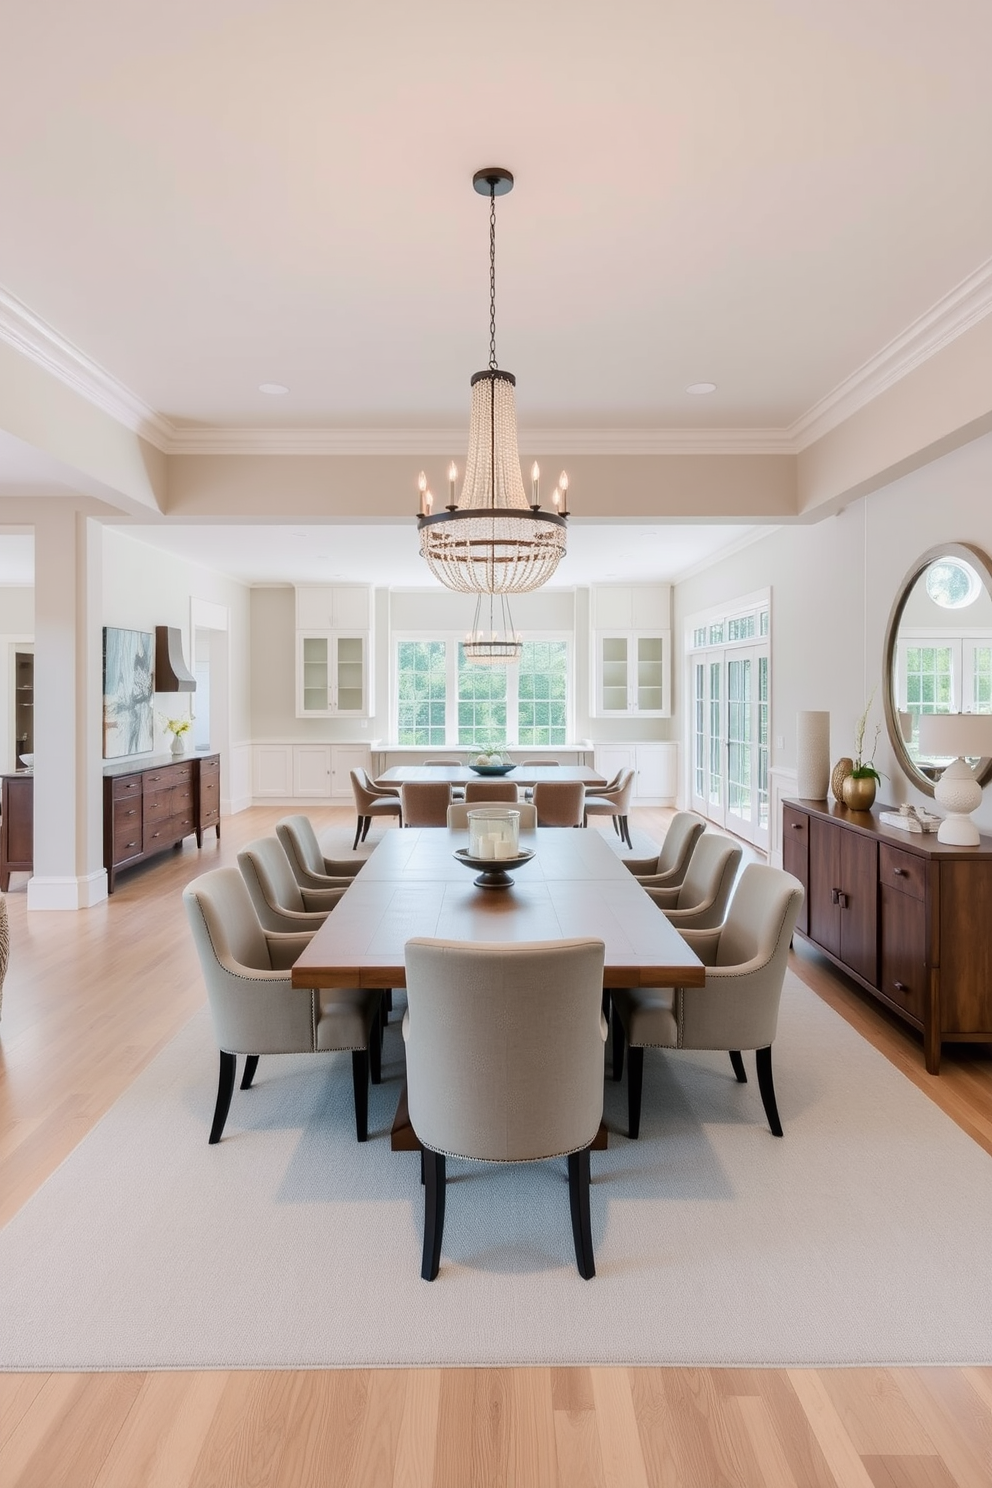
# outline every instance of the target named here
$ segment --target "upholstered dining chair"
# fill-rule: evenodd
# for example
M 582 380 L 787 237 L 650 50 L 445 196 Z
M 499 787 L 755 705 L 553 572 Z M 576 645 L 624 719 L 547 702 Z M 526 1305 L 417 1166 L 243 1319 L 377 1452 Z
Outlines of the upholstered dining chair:
M 250 1089 L 261 1054 L 351 1050 L 357 1140 L 365 1142 L 368 1130 L 368 1083 L 380 1080 L 379 990 L 354 989 L 312 990 L 291 987 L 291 967 L 310 939 L 309 934 L 266 933 L 258 923 L 246 886 L 238 870 L 224 867 L 195 878 L 184 890 L 183 898 L 205 982 L 215 1035 L 220 1049 L 219 1083 L 208 1143 L 220 1142 L 232 1100 L 239 1054 L 246 1056 L 241 1088 Z
M 275 833 L 285 853 L 296 881 L 300 887 L 314 889 L 345 888 L 365 864 L 360 860 L 338 860 L 325 858 L 312 823 L 306 815 L 291 815 L 276 822 Z
M 584 825 L 585 789 L 582 782 L 551 782 L 541 781 L 533 787 L 533 803 L 537 809 L 538 825 L 546 827 L 580 827 Z
M 269 837 L 251 841 L 237 854 L 237 860 L 259 923 L 266 932 L 307 931 L 312 933 L 322 925 L 345 891 L 347 885 L 321 889 L 302 888 L 296 881 L 286 854 L 277 837 Z
M 621 771 L 614 787 L 608 787 L 593 795 L 586 794 L 584 808 L 586 816 L 605 815 L 612 817 L 614 828 L 630 850 L 632 846 L 628 822 L 629 804 L 636 772 L 632 768 Z
M 424 767 L 440 767 L 449 768 L 453 767 L 460 768 L 463 762 L 456 758 L 445 758 L 441 759 L 432 759 L 424 761 Z M 452 784 L 451 793 L 453 800 L 465 799 L 465 787 Z
M 447 809 L 447 827 L 463 829 L 468 828 L 468 815 L 469 811 L 489 806 L 506 806 L 507 802 L 493 799 L 475 801 L 453 802 Z M 537 811 L 531 802 L 517 801 L 512 803 L 512 808 L 520 813 L 519 830 L 533 830 L 537 825 Z
M 448 807 L 452 799 L 451 788 L 449 782 L 403 782 L 400 787 L 400 797 L 402 812 L 402 824 L 406 827 L 442 827 L 446 825 Z
M 595 1275 L 589 1204 L 589 1149 L 598 1132 L 603 1112 L 603 1049 L 607 1028 L 601 1012 L 604 942 L 593 939 L 524 943 L 455 942 L 417 938 L 406 942 L 407 1011 L 404 1018 L 410 1122 L 423 1150 L 425 1213 L 422 1277 L 432 1281 L 438 1274 L 445 1210 L 445 1161 L 448 1156 L 502 1163 L 530 1162 L 567 1155 L 573 1238 L 577 1267 L 585 1280 Z
M 696 813 L 685 811 L 674 814 L 666 832 L 658 855 L 647 859 L 625 859 L 626 866 L 645 887 L 679 887 L 683 880 L 697 840 L 706 827 L 705 819 Z
M 681 932 L 687 929 L 712 929 L 723 922 L 740 865 L 743 849 L 732 839 L 714 831 L 698 837 L 684 880 L 678 888 L 647 888 L 646 892 L 665 913 L 671 924 Z
M 350 775 L 358 819 L 353 850 L 366 838 L 373 816 L 400 816 L 401 810 L 398 788 L 382 786 L 370 780 L 366 771 L 360 768 L 351 771 Z
M 464 800 L 476 803 L 482 801 L 516 802 L 519 798 L 519 790 L 515 782 L 503 779 L 482 778 L 465 783 Z
M 528 768 L 538 768 L 546 766 L 553 767 L 560 767 L 560 761 L 556 759 L 543 758 L 541 759 L 533 759 L 521 761 L 521 767 Z
M 790 942 L 803 899 L 803 887 L 792 875 L 766 865 L 750 864 L 744 869 L 724 924 L 712 930 L 683 931 L 685 940 L 707 968 L 705 986 L 646 989 L 614 989 L 612 995 L 614 1080 L 622 1075 L 624 1042 L 629 1043 L 628 1098 L 629 1136 L 638 1137 L 642 1097 L 644 1048 L 728 1050 L 738 1083 L 747 1083 L 741 1051 L 754 1048 L 760 1095 L 772 1135 L 783 1136 L 774 1090 L 771 1056 Z

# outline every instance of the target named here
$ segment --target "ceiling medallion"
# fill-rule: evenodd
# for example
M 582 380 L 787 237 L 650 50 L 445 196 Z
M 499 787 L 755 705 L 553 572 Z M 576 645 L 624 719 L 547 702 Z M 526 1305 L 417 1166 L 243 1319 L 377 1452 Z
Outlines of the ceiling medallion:
M 473 178 L 474 190 L 490 197 L 490 357 L 488 369 L 471 378 L 472 398 L 467 463 L 460 499 L 455 499 L 456 465 L 448 466 L 449 500 L 443 512 L 435 513 L 425 474 L 420 474 L 420 551 L 435 577 L 450 590 L 495 595 L 533 591 L 549 581 L 566 549 L 568 479 L 563 473 L 553 497 L 554 511 L 541 510 L 538 467 L 533 467 L 530 502 L 525 493 L 518 452 L 513 375 L 499 369 L 496 357 L 495 299 L 495 198 L 512 190 L 513 176 L 505 169 L 493 167 L 478 171 Z

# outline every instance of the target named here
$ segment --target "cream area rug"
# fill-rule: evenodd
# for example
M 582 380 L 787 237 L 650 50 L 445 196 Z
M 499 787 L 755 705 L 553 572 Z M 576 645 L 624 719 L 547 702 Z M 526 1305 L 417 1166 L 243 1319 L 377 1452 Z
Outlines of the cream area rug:
M 207 1146 L 218 1060 L 207 1013 L 198 1013 L 0 1234 L 0 1366 L 10 1370 L 596 1363 L 783 1365 L 992 1362 L 992 1160 L 790 973 L 774 1055 L 784 1139 L 769 1135 L 754 1078 L 738 1087 L 726 1055 L 650 1051 L 647 1060 L 641 1140 L 624 1138 L 626 1085 L 607 1085 L 610 1150 L 593 1155 L 592 1221 L 598 1275 L 585 1283 L 574 1269 L 565 1162 L 494 1168 L 452 1163 L 440 1275 L 432 1285 L 419 1280 L 422 1195 L 417 1155 L 391 1153 L 387 1136 L 402 1074 L 400 1032 L 389 1028 L 383 1085 L 372 1092 L 370 1142 L 355 1143 L 349 1055 L 262 1057 L 254 1090 L 236 1093 L 223 1142 Z

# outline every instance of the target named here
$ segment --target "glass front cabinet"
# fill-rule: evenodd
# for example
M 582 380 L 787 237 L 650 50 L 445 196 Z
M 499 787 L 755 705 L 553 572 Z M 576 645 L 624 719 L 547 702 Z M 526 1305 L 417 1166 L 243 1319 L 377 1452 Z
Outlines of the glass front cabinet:
M 595 672 L 594 715 L 601 717 L 641 716 L 668 717 L 671 709 L 670 662 L 670 632 L 597 632 L 595 636 Z
M 361 586 L 300 586 L 297 590 L 296 712 L 298 717 L 369 717 L 371 702 L 371 589 Z

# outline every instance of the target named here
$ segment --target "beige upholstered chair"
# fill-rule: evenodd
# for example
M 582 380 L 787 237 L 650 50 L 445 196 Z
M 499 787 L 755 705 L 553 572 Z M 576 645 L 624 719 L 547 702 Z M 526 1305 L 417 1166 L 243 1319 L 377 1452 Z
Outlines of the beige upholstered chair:
M 410 1122 L 423 1150 L 426 1192 L 422 1278 L 433 1281 L 438 1271 L 445 1210 L 445 1157 L 450 1156 L 498 1162 L 526 1162 L 567 1155 L 574 1245 L 579 1273 L 588 1280 L 595 1274 L 589 1210 L 589 1149 L 600 1127 L 603 1107 L 603 1049 L 607 1028 L 601 1012 L 604 944 L 591 939 L 528 943 L 459 943 L 417 938 L 406 942 L 407 1012 L 404 1017 Z
M 430 767 L 459 768 L 463 765 L 461 760 L 456 758 L 444 758 L 442 759 L 433 759 L 424 761 L 424 767 Z M 451 790 L 452 800 L 465 799 L 465 787 L 452 784 Z
M 625 1039 L 629 1044 L 628 1101 L 629 1135 L 636 1138 L 639 1132 L 644 1046 L 728 1050 L 738 1082 L 747 1083 L 741 1051 L 754 1048 L 760 1093 L 772 1135 L 783 1135 L 773 1085 L 771 1055 L 790 942 L 803 898 L 803 887 L 791 874 L 763 865 L 751 864 L 744 869 L 725 924 L 710 931 L 685 931 L 685 940 L 707 967 L 705 987 L 666 988 L 613 990 L 613 1078 L 621 1078 Z
M 482 778 L 465 783 L 464 799 L 468 802 L 516 802 L 519 798 L 519 791 L 515 782 L 503 779 Z
M 542 782 L 535 785 L 533 792 L 533 802 L 537 810 L 539 827 L 579 827 L 583 826 L 586 797 L 584 785 L 580 782 Z
M 521 761 L 521 766 L 527 768 L 538 768 L 546 766 L 555 767 L 560 765 L 560 761 L 556 759 L 543 758 L 541 759 L 534 759 Z
M 446 782 L 403 782 L 400 787 L 400 796 L 402 811 L 402 822 L 405 827 L 442 827 L 446 825 L 447 810 L 452 798 L 450 784 Z
M 681 886 L 697 840 L 707 826 L 704 818 L 693 812 L 678 812 L 671 820 L 658 856 L 647 859 L 625 859 L 626 865 L 645 887 L 667 888 Z
M 353 850 L 357 847 L 360 840 L 365 841 L 373 816 L 400 816 L 401 809 L 398 789 L 380 785 L 370 780 L 365 769 L 354 769 L 350 773 L 358 818 Z
M 379 991 L 356 989 L 311 990 L 291 987 L 291 967 L 310 939 L 309 934 L 273 934 L 261 930 L 243 879 L 234 868 L 214 870 L 190 882 L 183 897 L 206 986 L 215 1034 L 220 1048 L 219 1084 L 209 1143 L 220 1141 L 231 1103 L 239 1054 L 247 1055 L 241 1089 L 251 1087 L 260 1054 L 351 1050 L 357 1139 L 367 1139 L 369 1075 L 375 1084 L 380 1080 Z
M 293 815 L 276 822 L 275 832 L 288 860 L 295 879 L 300 887 L 314 889 L 345 888 L 364 865 L 361 860 L 333 860 L 325 857 L 311 822 L 305 815 Z
M 509 803 L 498 800 L 489 799 L 477 801 L 454 802 L 447 809 L 447 824 L 449 828 L 465 829 L 468 825 L 468 811 L 487 806 L 503 806 Z M 537 824 L 537 813 L 533 803 L 518 801 L 510 804 L 520 813 L 519 827 L 521 831 L 534 829 Z
M 264 930 L 272 932 L 308 931 L 312 933 L 322 925 L 345 891 L 344 887 L 320 889 L 303 888 L 297 883 L 282 845 L 276 837 L 254 840 L 238 853 L 237 860 L 259 923 Z
M 679 888 L 647 888 L 648 894 L 659 906 L 676 929 L 712 929 L 723 922 L 741 861 L 742 849 L 734 840 L 719 833 L 705 833 L 698 837 L 684 880 Z
M 586 817 L 596 815 L 607 815 L 612 817 L 615 829 L 628 848 L 632 848 L 628 823 L 629 804 L 635 775 L 634 769 L 621 770 L 614 787 L 608 787 L 593 795 L 585 794 L 585 809 Z

